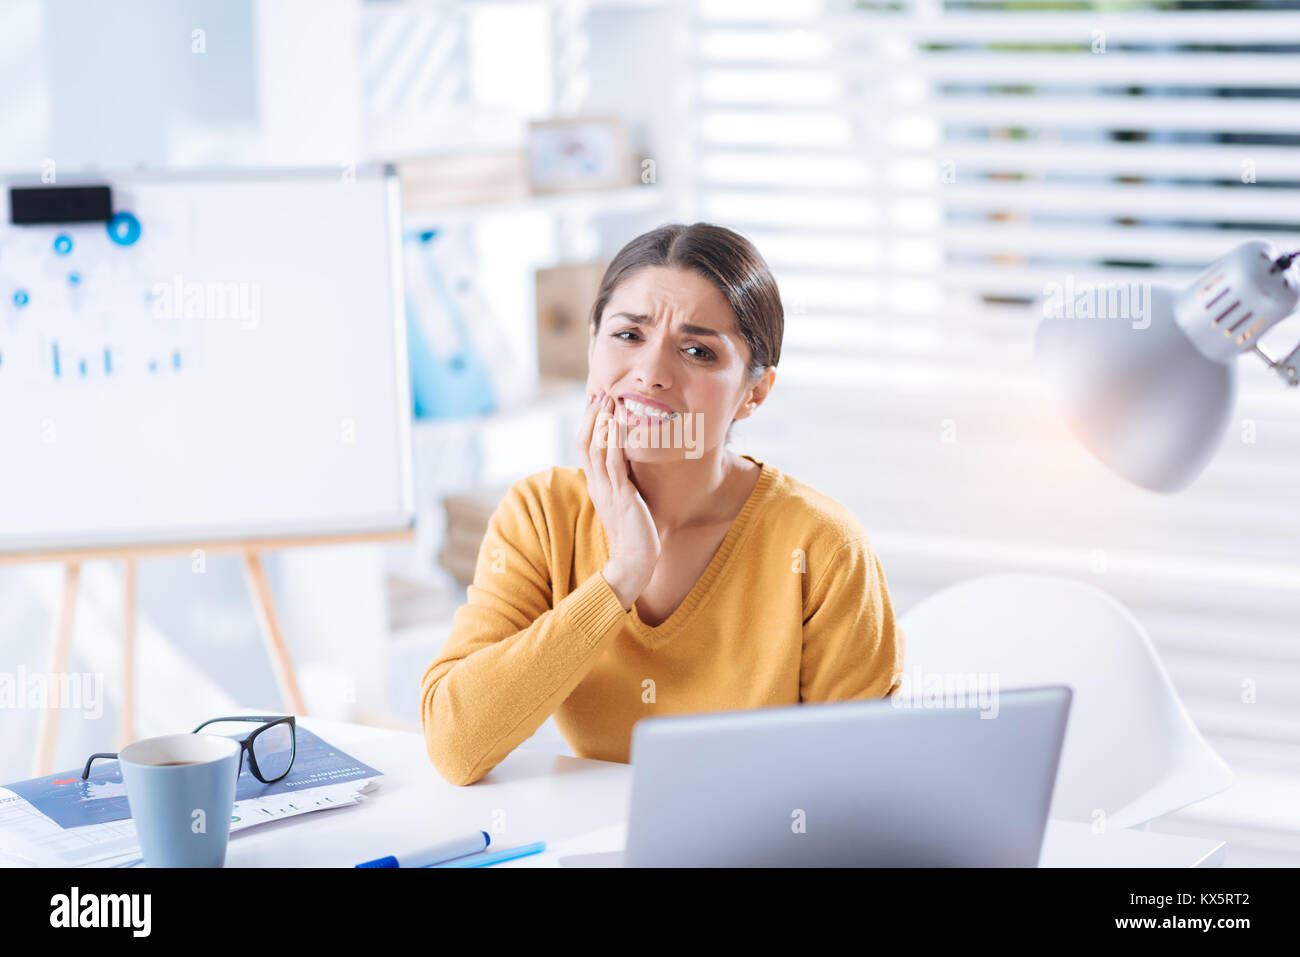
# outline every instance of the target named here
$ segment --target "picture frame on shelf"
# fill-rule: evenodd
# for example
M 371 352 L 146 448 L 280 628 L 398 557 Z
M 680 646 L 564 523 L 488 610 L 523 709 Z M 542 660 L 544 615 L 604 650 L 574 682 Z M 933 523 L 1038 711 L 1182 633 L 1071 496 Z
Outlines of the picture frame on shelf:
M 622 121 L 618 116 L 586 116 L 580 117 L 530 122 L 528 134 L 528 164 L 531 187 L 535 195 L 635 186 L 626 130 Z

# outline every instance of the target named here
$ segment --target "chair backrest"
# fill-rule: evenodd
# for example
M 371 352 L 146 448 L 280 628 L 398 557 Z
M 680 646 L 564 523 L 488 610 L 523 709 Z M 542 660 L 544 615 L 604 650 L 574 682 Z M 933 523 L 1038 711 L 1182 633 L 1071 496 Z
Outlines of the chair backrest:
M 984 674 L 997 690 L 1061 683 L 1072 687 L 1074 695 L 1051 811 L 1052 818 L 1103 824 L 1110 828 L 1135 826 L 1204 799 L 1229 787 L 1235 776 L 1195 727 L 1143 627 L 1120 603 L 1100 589 L 1081 582 L 1041 575 L 1010 574 L 981 577 L 954 585 L 922 601 L 899 618 L 906 637 L 904 692 L 920 695 L 926 680 L 936 689 L 939 681 L 969 682 Z

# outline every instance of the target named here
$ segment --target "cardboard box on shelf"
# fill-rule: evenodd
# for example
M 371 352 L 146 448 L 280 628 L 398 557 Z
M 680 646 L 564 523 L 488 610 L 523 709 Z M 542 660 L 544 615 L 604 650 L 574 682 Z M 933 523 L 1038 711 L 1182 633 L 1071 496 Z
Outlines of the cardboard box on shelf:
M 445 496 L 443 502 L 449 525 L 456 524 L 480 525 L 485 529 L 490 518 L 506 495 L 507 488 L 494 487 L 467 491 Z
M 438 554 L 439 563 L 445 568 L 460 585 L 467 586 L 473 582 L 477 559 L 476 555 L 465 552 L 461 550 L 444 547 Z
M 476 554 L 481 545 L 487 526 L 487 519 L 480 523 L 471 524 L 463 520 L 455 523 L 448 520 L 446 534 L 446 547 L 470 552 Z
M 588 373 L 587 354 L 589 339 L 589 315 L 607 264 L 602 262 L 565 265 L 537 270 L 535 278 L 535 297 L 537 316 L 537 349 L 540 376 L 585 382 Z
M 446 532 L 445 543 L 438 554 L 438 561 L 463 586 L 472 582 L 479 551 L 491 518 L 508 490 L 504 488 L 486 488 L 445 496 L 443 500 L 446 517 Z

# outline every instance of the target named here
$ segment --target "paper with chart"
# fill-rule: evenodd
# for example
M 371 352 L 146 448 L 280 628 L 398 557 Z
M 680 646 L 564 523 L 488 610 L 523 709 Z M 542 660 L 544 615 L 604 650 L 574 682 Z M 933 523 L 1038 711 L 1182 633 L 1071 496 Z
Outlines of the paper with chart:
M 0 864 L 58 866 L 129 866 L 139 861 L 139 849 L 117 761 L 98 761 L 88 780 L 81 780 L 80 769 L 15 783 L 0 789 Z M 232 833 L 270 821 L 359 802 L 383 775 L 299 725 L 293 771 L 283 780 L 267 786 L 252 776 L 246 761 L 238 782 L 231 826 Z

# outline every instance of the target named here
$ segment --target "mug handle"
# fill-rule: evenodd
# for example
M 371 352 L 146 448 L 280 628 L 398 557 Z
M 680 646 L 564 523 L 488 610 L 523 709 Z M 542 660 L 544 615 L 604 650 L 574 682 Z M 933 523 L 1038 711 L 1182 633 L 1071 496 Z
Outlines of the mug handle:
M 118 759 L 119 755 L 116 753 L 94 753 L 88 759 L 85 765 L 81 776 L 83 780 L 88 778 L 93 761 L 100 758 L 109 759 Z

